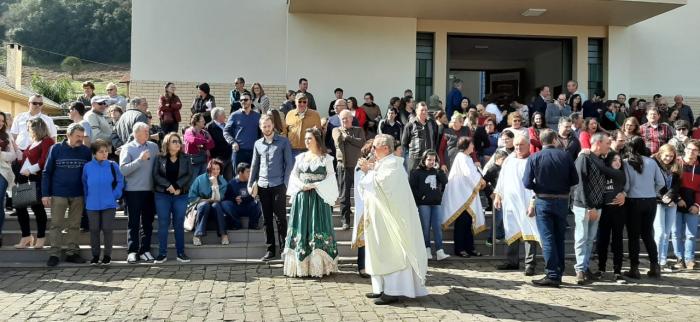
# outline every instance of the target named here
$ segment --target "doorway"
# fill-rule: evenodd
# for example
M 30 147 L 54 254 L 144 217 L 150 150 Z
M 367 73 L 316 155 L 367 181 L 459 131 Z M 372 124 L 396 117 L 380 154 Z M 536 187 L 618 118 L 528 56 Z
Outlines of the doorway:
M 493 37 L 452 35 L 448 37 L 448 90 L 455 78 L 464 80 L 463 95 L 469 98 L 473 105 L 480 102 L 488 95 L 506 104 L 513 100 L 528 104 L 537 94 L 536 88 L 546 85 L 550 86 L 552 90 L 552 95 L 558 95 L 565 87 L 566 81 L 572 78 L 572 39 Z

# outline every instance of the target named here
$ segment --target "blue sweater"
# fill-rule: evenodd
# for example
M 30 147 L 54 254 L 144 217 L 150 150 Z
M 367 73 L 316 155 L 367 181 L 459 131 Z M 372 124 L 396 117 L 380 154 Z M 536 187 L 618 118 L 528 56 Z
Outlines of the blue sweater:
M 69 198 L 83 196 L 83 185 L 81 179 L 84 165 L 92 159 L 91 152 L 89 148 L 83 145 L 76 147 L 71 147 L 65 139 L 62 143 L 55 144 L 50 150 L 43 172 L 41 188 L 42 197 L 52 197 L 52 196 Z
M 84 166 L 82 177 L 82 181 L 84 189 L 85 199 L 85 206 L 87 210 L 96 211 L 117 208 L 116 200 L 121 197 L 124 186 L 124 178 L 119 169 L 119 165 L 112 161 L 98 161 L 93 159 Z M 117 182 L 116 188 L 112 190 L 112 183 L 114 179 L 110 167 L 112 167 L 116 176 Z
M 229 144 L 238 143 L 240 149 L 248 150 L 252 150 L 256 140 L 259 138 L 259 126 L 260 114 L 255 111 L 251 111 L 250 114 L 245 114 L 243 108 L 231 114 L 224 130 L 224 136 Z
M 235 198 L 241 196 L 242 198 L 242 204 L 254 203 L 255 199 L 247 192 L 248 181 L 240 181 L 238 177 L 234 177 L 229 183 L 226 191 L 226 195 L 224 199 L 227 200 L 235 201 Z M 245 191 L 245 195 L 241 195 L 241 191 Z

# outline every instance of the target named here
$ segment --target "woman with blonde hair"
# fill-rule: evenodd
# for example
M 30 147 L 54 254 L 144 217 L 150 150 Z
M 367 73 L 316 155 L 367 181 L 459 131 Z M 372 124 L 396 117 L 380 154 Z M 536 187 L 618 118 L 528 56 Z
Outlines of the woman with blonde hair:
M 506 128 L 502 131 L 508 130 L 511 131 L 514 135 L 521 134 L 526 137 L 529 142 L 529 137 L 528 128 L 523 126 L 523 119 L 521 113 L 516 111 L 517 112 L 512 112 L 508 114 L 507 119 L 507 124 L 510 126 Z M 502 135 L 500 140 L 499 138 L 498 146 L 501 147 L 505 146 Z
M 441 169 L 446 173 L 448 173 L 456 156 L 460 152 L 457 147 L 457 143 L 461 137 L 471 137 L 473 132 L 471 132 L 468 128 L 463 126 L 463 116 L 458 112 L 454 112 L 449 122 L 447 127 L 443 130 L 443 134 L 441 138 L 437 155 L 439 155 L 437 159 Z
M 261 114 L 266 114 L 270 109 L 270 101 L 263 88 L 260 83 L 257 82 L 253 84 L 251 89 L 252 93 L 252 103 L 255 109 Z
M 657 202 L 656 213 L 653 226 L 654 232 L 654 237 L 658 251 L 658 256 L 659 264 L 662 269 L 670 270 L 671 268 L 667 262 L 668 245 L 672 229 L 676 223 L 677 203 L 680 198 L 679 192 L 681 184 L 681 174 L 682 170 L 680 164 L 677 162 L 678 154 L 674 146 L 670 144 L 665 144 L 659 148 L 659 151 L 653 156 L 660 168 L 665 180 L 665 185 L 657 194 Z M 675 254 L 678 256 L 683 254 Z
M 23 152 L 19 167 L 15 167 L 15 179 L 17 184 L 34 183 L 36 186 L 37 200 L 41 200 L 41 192 L 42 172 L 51 148 L 55 142 L 50 136 L 47 124 L 40 118 L 30 119 L 27 123 L 27 127 L 33 141 L 31 145 Z M 39 249 L 44 247 L 45 243 L 45 236 L 47 221 L 47 215 L 45 209 L 41 203 L 36 203 L 30 206 L 36 218 L 37 226 L 37 230 L 36 241 L 30 232 L 30 221 L 27 207 L 16 207 L 16 212 L 22 235 L 20 242 L 14 247 L 19 248 L 24 248 L 33 247 Z

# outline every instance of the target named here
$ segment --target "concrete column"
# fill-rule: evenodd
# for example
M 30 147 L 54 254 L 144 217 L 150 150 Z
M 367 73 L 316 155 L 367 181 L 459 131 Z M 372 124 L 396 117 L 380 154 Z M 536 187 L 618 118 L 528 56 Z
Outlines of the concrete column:
M 433 93 L 438 95 L 443 102 L 445 102 L 447 93 L 447 75 L 448 71 L 447 52 L 447 32 L 443 31 L 435 31 L 434 58 L 434 64 L 433 68 L 434 72 L 433 79 Z
M 588 93 L 589 70 L 588 53 L 588 36 L 584 34 L 579 34 L 576 38 L 573 51 L 574 55 L 573 63 L 574 65 L 572 69 L 573 74 L 573 78 L 579 82 L 579 88 L 587 94 L 589 98 L 592 96 L 592 93 Z

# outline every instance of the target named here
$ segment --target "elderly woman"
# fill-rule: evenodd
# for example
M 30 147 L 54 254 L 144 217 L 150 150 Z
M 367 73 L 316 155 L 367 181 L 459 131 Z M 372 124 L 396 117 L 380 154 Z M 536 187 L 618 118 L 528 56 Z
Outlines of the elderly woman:
M 14 167 L 16 171 L 15 178 L 17 184 L 24 184 L 30 182 L 36 184 L 37 200 L 41 200 L 41 192 L 42 172 L 50 150 L 55 142 L 49 135 L 49 130 L 46 123 L 40 118 L 28 120 L 27 125 L 28 130 L 33 142 L 27 149 L 23 151 L 22 158 L 17 167 Z M 37 203 L 30 206 L 33 212 L 37 223 L 37 230 L 36 241 L 30 232 L 30 221 L 27 207 L 16 207 L 16 212 L 21 231 L 21 238 L 15 248 L 24 248 L 33 247 L 39 249 L 44 247 L 45 243 L 45 234 L 47 222 L 47 215 L 43 205 Z
M 519 133 L 529 139 L 529 135 L 527 127 L 522 126 L 523 120 L 521 113 L 517 112 L 510 112 L 507 117 L 507 124 L 510 126 L 502 131 L 510 130 L 514 135 Z M 506 146 L 502 135 L 498 142 L 498 146 L 501 147 Z
M 184 140 L 185 144 L 184 148 L 184 152 L 191 157 L 191 161 L 193 170 L 193 175 L 197 176 L 205 172 L 207 166 L 207 162 L 209 158 L 209 151 L 215 147 L 214 141 L 210 134 L 205 129 L 205 119 L 204 115 L 200 113 L 196 113 L 192 117 L 190 122 L 191 126 L 184 132 Z
M 226 214 L 221 204 L 226 192 L 228 184 L 221 173 L 223 162 L 217 159 L 211 159 L 207 166 L 207 172 L 200 175 L 193 181 L 190 188 L 189 197 L 190 201 L 197 202 L 197 213 L 195 221 L 195 230 L 193 239 L 193 243 L 196 247 L 202 245 L 201 237 L 205 236 L 208 222 L 211 217 L 215 217 L 217 225 L 217 235 L 220 236 L 222 245 L 229 245 L 229 240 L 227 230 L 227 225 Z
M 166 262 L 167 258 L 168 231 L 172 222 L 174 233 L 178 262 L 190 262 L 189 258 L 184 251 L 184 226 L 187 204 L 187 192 L 192 180 L 192 171 L 188 159 L 183 153 L 181 136 L 174 132 L 169 132 L 164 138 L 161 154 L 156 157 L 153 173 L 156 211 L 158 215 L 158 226 L 159 254 L 153 262 L 160 263 Z

